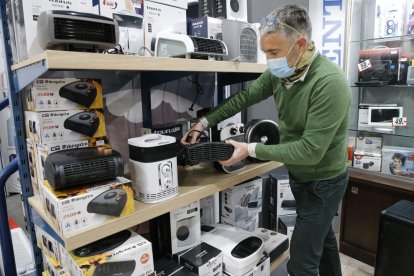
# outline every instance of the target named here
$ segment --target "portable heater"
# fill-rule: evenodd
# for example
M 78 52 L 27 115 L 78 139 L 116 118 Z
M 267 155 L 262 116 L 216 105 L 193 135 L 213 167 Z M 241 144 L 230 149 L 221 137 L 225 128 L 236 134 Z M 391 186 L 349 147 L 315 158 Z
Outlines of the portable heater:
M 76 81 L 78 82 L 73 82 L 66 85 L 60 88 L 59 93 L 60 96 L 67 99 L 86 107 L 90 107 L 97 95 L 97 91 L 95 86 L 92 83 L 83 81 Z
M 257 29 L 254 25 L 244 22 L 240 21 L 229 20 L 223 19 L 222 24 L 222 38 L 228 49 L 228 55 L 223 58 L 226 60 L 238 60 L 241 62 L 257 63 L 258 57 L 258 43 L 259 37 Z
M 66 11 L 51 10 L 43 11 L 39 16 L 37 26 L 37 35 L 40 46 L 44 49 L 53 49 L 96 52 L 114 47 L 118 44 L 119 38 L 119 30 L 117 21 L 110 18 L 93 14 L 83 13 L 71 11 Z
M 244 140 L 247 143 L 259 143 L 267 145 L 272 145 L 279 144 L 280 137 L 279 134 L 279 129 L 278 124 L 271 120 L 267 120 L 255 119 L 250 121 L 245 125 Z M 261 160 L 249 157 L 249 161 L 265 161 Z
M 178 144 L 175 137 L 157 134 L 147 134 L 142 136 L 128 139 L 129 149 L 129 167 L 135 193 L 135 198 L 140 201 L 147 203 L 156 203 L 176 196 L 178 193 L 177 160 Z
M 219 40 L 193 36 L 189 36 L 182 34 L 163 32 L 159 32 L 157 36 L 155 44 L 155 56 L 166 57 L 174 57 L 197 58 L 220 57 L 226 56 L 228 54 L 226 45 L 223 41 Z
M 201 240 L 206 243 L 219 249 L 223 252 L 223 268 L 224 272 L 234 275 L 244 275 L 254 268 L 261 258 L 264 250 L 263 240 L 252 233 L 246 231 L 229 225 L 221 224 L 214 224 L 209 226 L 203 226 L 202 231 Z
M 80 148 L 74 149 L 60 151 L 49 154 L 45 161 L 45 176 L 52 187 L 56 190 L 89 184 L 101 181 L 113 179 L 122 175 L 124 171 L 123 160 L 120 154 L 114 150 L 101 150 L 97 148 Z

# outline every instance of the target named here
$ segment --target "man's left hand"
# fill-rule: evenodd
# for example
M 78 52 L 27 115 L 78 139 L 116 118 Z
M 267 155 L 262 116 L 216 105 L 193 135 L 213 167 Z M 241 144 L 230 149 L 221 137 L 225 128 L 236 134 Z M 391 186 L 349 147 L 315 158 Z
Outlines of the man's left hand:
M 230 166 L 242 160 L 243 160 L 249 156 L 248 151 L 248 144 L 243 142 L 237 142 L 233 140 L 230 139 L 225 141 L 225 142 L 230 144 L 234 146 L 234 150 L 233 154 L 230 159 L 221 161 L 219 161 L 220 164 L 224 166 Z

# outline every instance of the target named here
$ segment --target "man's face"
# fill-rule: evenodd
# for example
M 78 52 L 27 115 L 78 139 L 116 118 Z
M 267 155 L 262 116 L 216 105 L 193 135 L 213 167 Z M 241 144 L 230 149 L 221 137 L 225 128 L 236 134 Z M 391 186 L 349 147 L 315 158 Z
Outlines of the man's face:
M 297 39 L 293 42 L 287 38 L 285 34 L 279 33 L 270 33 L 265 35 L 261 39 L 261 45 L 262 51 L 266 54 L 266 58 L 269 59 L 284 57 L 286 56 L 288 63 L 290 67 L 295 66 L 304 44 L 306 44 L 306 40 L 302 37 Z

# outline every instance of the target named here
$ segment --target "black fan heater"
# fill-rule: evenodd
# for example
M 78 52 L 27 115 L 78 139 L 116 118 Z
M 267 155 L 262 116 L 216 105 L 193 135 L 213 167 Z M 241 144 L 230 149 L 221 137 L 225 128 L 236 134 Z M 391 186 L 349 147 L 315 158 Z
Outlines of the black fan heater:
M 56 190 L 95 183 L 101 181 L 113 179 L 123 175 L 124 169 L 122 156 L 116 150 L 100 150 L 97 148 L 79 148 L 56 152 L 47 156 L 45 163 L 45 176 L 52 187 Z
M 183 157 L 185 165 L 195 165 L 201 162 L 224 160 L 229 159 L 232 155 L 234 151 L 233 145 L 222 142 L 207 142 L 203 143 L 191 144 L 183 149 Z

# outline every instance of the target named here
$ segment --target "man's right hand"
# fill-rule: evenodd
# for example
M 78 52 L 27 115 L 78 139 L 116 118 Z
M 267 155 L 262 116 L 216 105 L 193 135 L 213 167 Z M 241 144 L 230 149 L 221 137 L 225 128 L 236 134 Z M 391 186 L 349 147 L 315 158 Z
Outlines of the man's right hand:
M 194 144 L 198 142 L 199 140 L 200 135 L 203 133 L 204 129 L 201 123 L 199 122 L 198 122 L 190 129 L 185 133 L 181 140 L 181 144 L 184 145 Z

